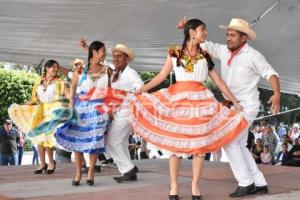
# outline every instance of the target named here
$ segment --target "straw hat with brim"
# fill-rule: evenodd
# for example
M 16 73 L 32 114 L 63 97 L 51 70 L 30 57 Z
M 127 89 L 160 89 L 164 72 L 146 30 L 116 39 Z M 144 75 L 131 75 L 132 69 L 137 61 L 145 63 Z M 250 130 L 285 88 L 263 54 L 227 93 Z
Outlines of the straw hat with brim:
M 121 52 L 127 55 L 129 59 L 129 62 L 133 61 L 135 57 L 135 56 L 132 50 L 127 47 L 126 45 L 122 44 L 118 43 L 120 44 L 118 44 L 113 48 L 111 49 L 112 53 L 116 51 Z
M 256 38 L 256 34 L 250 27 L 248 22 L 242 19 L 237 18 L 233 18 L 228 26 L 220 25 L 218 26 L 222 29 L 228 30 L 229 29 L 234 30 L 247 34 L 248 39 L 251 40 L 255 40 Z
M 83 60 L 76 58 L 74 61 L 70 62 L 70 65 L 73 66 L 73 65 L 81 63 L 83 66 L 85 63 Z

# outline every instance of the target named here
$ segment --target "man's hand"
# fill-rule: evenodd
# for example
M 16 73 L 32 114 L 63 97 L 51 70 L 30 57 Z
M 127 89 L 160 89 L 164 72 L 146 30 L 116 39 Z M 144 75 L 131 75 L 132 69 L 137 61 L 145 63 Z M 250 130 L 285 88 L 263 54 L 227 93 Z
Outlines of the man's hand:
M 184 18 L 179 21 L 176 28 L 179 29 L 183 29 L 188 20 L 188 19 L 185 15 Z
M 270 108 L 273 114 L 278 113 L 280 110 L 280 94 L 275 94 L 271 96 L 268 102 L 270 105 L 271 103 L 271 107 Z

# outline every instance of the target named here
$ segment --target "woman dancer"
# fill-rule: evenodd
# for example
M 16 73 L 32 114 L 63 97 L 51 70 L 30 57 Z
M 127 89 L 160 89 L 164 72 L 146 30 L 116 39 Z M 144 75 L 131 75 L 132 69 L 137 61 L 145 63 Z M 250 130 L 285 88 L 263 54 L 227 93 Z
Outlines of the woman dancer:
M 21 131 L 28 134 L 29 137 L 33 143 L 38 145 L 38 149 L 40 162 L 38 169 L 33 172 L 36 174 L 40 174 L 44 171 L 48 174 L 54 173 L 56 167 L 56 163 L 53 157 L 53 148 L 55 143 L 54 132 L 46 128 L 42 130 L 36 130 L 37 127 L 51 119 L 52 112 L 57 109 L 67 107 L 67 97 L 68 91 L 65 86 L 65 82 L 57 74 L 59 66 L 58 62 L 54 60 L 48 60 L 45 64 L 43 75 L 40 79 L 39 77 L 33 87 L 32 96 L 31 101 L 27 102 L 26 105 L 20 105 L 14 104 L 9 108 L 8 112 L 11 118 Z M 49 162 L 47 165 L 45 158 L 46 152 L 47 152 Z
M 79 186 L 82 174 L 81 170 L 83 162 L 83 153 L 90 153 L 90 166 L 88 171 L 88 175 L 86 183 L 91 186 L 94 185 L 94 173 L 96 160 L 99 153 L 103 153 L 105 151 L 104 140 L 104 135 L 108 121 L 108 116 L 97 111 L 95 107 L 103 105 L 103 101 L 101 98 L 93 99 L 80 99 L 80 96 L 86 96 L 90 89 L 95 87 L 100 89 L 108 87 L 108 80 L 107 67 L 101 64 L 106 56 L 104 43 L 95 40 L 89 47 L 88 54 L 88 63 L 81 74 L 77 69 L 73 74 L 70 92 L 70 107 L 72 115 L 72 118 L 56 130 L 56 138 L 58 143 L 63 147 L 71 151 L 75 151 L 76 167 L 76 173 L 72 183 L 73 186 Z

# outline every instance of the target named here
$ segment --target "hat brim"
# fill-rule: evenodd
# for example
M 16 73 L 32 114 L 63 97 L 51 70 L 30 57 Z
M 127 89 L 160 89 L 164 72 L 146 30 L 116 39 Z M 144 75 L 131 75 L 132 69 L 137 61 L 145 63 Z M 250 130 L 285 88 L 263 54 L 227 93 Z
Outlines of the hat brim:
M 128 57 L 129 62 L 131 62 L 135 59 L 135 55 L 134 54 L 130 49 L 116 48 L 112 48 L 111 51 L 112 53 L 116 51 L 121 52 L 127 55 Z
M 256 38 L 256 33 L 251 29 L 246 27 L 236 26 L 229 26 L 219 25 L 219 28 L 226 30 L 230 29 L 238 31 L 246 34 L 248 39 L 251 40 L 255 40 Z

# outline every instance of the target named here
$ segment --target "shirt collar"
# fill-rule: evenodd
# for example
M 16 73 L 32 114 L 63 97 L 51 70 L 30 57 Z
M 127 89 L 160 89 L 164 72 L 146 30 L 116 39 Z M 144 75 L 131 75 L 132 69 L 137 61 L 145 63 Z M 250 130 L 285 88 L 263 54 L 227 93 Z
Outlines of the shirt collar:
M 246 43 L 239 52 L 238 54 L 241 54 L 239 53 L 243 52 L 247 53 L 249 49 L 249 47 L 248 43 Z M 227 52 L 230 53 L 232 52 L 227 48 Z

